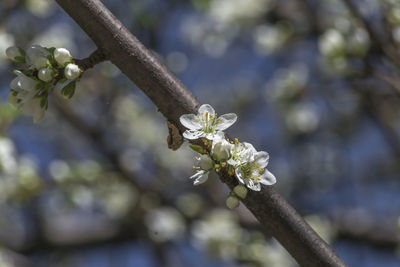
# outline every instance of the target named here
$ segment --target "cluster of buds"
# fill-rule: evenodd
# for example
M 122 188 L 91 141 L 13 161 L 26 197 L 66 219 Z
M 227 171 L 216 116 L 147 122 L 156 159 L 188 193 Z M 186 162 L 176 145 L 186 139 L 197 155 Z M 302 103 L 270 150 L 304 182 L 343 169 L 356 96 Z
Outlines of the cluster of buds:
M 225 114 L 218 117 L 213 108 L 209 104 L 204 104 L 199 109 L 197 114 L 185 114 L 180 117 L 181 124 L 188 129 L 183 133 L 183 137 L 189 140 L 194 140 L 201 139 L 203 146 L 193 145 L 189 146 L 200 155 L 197 158 L 197 166 L 194 166 L 196 173 L 189 178 L 194 179 L 194 185 L 202 184 L 208 179 L 210 171 L 220 172 L 225 169 L 230 175 L 234 175 L 238 179 L 239 183 L 229 195 L 227 199 L 226 203 L 229 208 L 236 208 L 239 204 L 239 200 L 245 198 L 247 193 L 247 188 L 256 191 L 261 191 L 261 184 L 270 185 L 276 183 L 276 179 L 274 175 L 266 169 L 269 159 L 269 154 L 264 151 L 258 151 L 249 143 L 240 143 L 237 138 L 233 141 L 226 139 L 223 131 L 235 123 L 237 119 L 237 115 L 233 113 Z
M 17 63 L 20 63 L 18 68 L 11 71 L 17 76 L 12 80 L 10 85 L 11 89 L 9 96 L 9 102 L 17 108 L 21 108 L 24 114 L 33 116 L 34 122 L 37 122 L 43 118 L 45 110 L 48 108 L 48 96 L 57 84 L 65 84 L 61 90 L 63 96 L 67 98 L 71 98 L 75 92 L 76 82 L 80 77 L 83 71 L 75 63 L 69 51 L 64 48 L 48 48 L 37 45 L 32 45 L 25 51 L 18 47 L 13 46 L 6 49 L 6 54 L 9 59 Z

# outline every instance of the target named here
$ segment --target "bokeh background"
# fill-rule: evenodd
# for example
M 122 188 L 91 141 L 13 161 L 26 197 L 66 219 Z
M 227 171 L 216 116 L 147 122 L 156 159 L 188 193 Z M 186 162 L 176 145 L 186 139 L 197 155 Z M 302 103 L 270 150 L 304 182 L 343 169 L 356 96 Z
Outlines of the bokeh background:
M 269 168 L 278 178 L 277 188 L 350 266 L 400 266 L 398 219 L 400 215 L 400 88 L 399 63 L 390 56 L 400 51 L 400 3 L 396 0 L 149 0 L 103 0 L 104 4 L 194 92 L 201 102 L 213 105 L 220 114 L 234 112 L 239 116 L 238 122 L 228 130 L 229 134 L 271 153 Z M 204 266 L 297 266 L 295 262 L 242 205 L 233 212 L 223 206 L 229 190 L 215 177 L 195 188 L 187 177 L 192 176 L 193 154 L 184 144 L 177 152 L 168 149 L 166 139 L 168 134 L 166 121 L 144 94 L 111 64 L 106 62 L 85 73 L 72 100 L 64 99 L 55 91 L 44 119 L 37 125 L 7 103 L 12 65 L 5 57 L 4 50 L 13 44 L 25 48 L 32 44 L 68 48 L 76 58 L 84 58 L 95 50 L 95 46 L 80 28 L 51 0 L 1 0 L 0 5 L 0 267 L 49 266 L 53 267 Z

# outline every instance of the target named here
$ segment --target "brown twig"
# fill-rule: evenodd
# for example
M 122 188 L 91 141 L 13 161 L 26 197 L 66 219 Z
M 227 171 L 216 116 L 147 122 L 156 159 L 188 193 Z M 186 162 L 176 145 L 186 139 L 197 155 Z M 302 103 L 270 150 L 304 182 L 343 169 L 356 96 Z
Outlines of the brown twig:
M 393 63 L 398 66 L 400 65 L 400 54 L 395 48 L 395 47 L 385 40 L 382 37 L 374 28 L 370 22 L 365 18 L 356 5 L 352 0 L 343 0 L 343 1 L 351 13 L 356 17 L 366 30 L 368 33 L 372 42 L 372 47 L 375 51 L 384 55 L 387 59 Z
M 89 57 L 82 59 L 74 59 L 75 63 L 84 71 L 91 68 L 95 66 L 95 65 L 107 60 L 104 53 L 99 49 L 96 49 Z
M 56 0 L 59 4 L 81 27 L 104 53 L 106 57 L 133 81 L 154 103 L 162 114 L 182 131 L 185 129 L 179 123 L 179 118 L 183 113 L 196 113 L 200 104 L 193 94 L 157 60 L 155 56 L 141 44 L 99 0 L 78 0 L 74 1 L 64 0 Z M 244 203 L 260 222 L 268 228 L 274 236 L 302 266 L 346 266 L 344 262 L 337 256 L 330 246 L 323 241 L 302 218 L 280 195 L 272 186 L 263 186 L 263 190 L 259 192 L 250 192 Z M 225 174 L 220 176 L 222 181 L 232 188 L 238 182 L 234 177 Z

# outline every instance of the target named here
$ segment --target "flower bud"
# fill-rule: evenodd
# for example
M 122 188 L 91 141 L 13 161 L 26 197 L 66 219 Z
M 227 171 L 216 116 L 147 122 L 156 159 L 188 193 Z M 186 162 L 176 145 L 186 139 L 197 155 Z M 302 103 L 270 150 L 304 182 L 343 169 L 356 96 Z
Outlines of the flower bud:
M 244 199 L 245 199 L 248 191 L 246 187 L 245 186 L 240 184 L 235 187 L 234 187 L 233 191 L 239 198 Z
M 19 91 L 21 89 L 20 86 L 19 77 L 15 77 L 11 82 L 10 84 L 10 88 L 16 91 Z
M 47 68 L 43 68 L 38 71 L 38 78 L 43 81 L 46 82 L 48 82 L 52 80 L 53 78 L 52 74 L 52 70 L 51 70 Z
M 199 164 L 200 168 L 203 170 L 211 170 L 214 166 L 212 159 L 207 155 L 203 155 L 200 157 Z
M 67 49 L 63 48 L 56 48 L 54 52 L 54 57 L 58 64 L 63 65 L 67 64 L 65 63 L 70 63 L 72 59 L 72 57 L 70 53 Z
M 15 61 L 16 59 L 14 58 L 19 57 L 23 57 L 23 56 L 20 51 L 20 48 L 19 48 L 15 46 L 11 46 L 6 49 L 6 54 L 9 59 Z
M 47 67 L 47 66 L 49 63 L 48 59 L 45 57 L 37 57 L 34 62 L 34 64 L 35 68 L 39 70 L 40 69 Z
M 76 79 L 80 76 L 81 72 L 81 71 L 78 66 L 78 65 L 70 63 L 65 67 L 64 74 L 67 79 L 71 79 L 72 80 Z
M 14 78 L 10 84 L 11 89 L 13 89 L 17 91 L 23 90 L 28 91 L 33 91 L 35 88 L 37 83 L 38 82 L 33 79 L 27 76 L 21 72 L 17 70 L 14 71 L 14 72 L 17 76 L 18 77 Z
M 48 57 L 50 54 L 45 48 L 39 45 L 32 45 L 32 46 L 28 48 L 26 52 L 27 62 L 28 63 L 35 66 L 36 68 L 36 63 L 35 63 L 38 59 L 43 57 L 47 59 L 47 55 Z
M 230 158 L 230 154 L 231 144 L 225 140 L 223 140 L 215 144 L 213 151 L 213 156 L 216 160 L 221 161 L 225 161 L 229 159 Z
M 240 203 L 238 198 L 237 197 L 233 195 L 229 195 L 226 200 L 226 205 L 229 209 L 233 209 L 239 206 Z

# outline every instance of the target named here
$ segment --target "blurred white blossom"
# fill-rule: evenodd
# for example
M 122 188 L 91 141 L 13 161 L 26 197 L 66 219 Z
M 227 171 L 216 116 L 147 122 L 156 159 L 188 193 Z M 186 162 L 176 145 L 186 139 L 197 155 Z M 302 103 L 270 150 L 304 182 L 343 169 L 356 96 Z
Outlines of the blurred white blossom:
M 314 106 L 310 104 L 298 104 L 292 108 L 289 112 L 286 117 L 286 123 L 289 129 L 293 131 L 302 133 L 306 133 L 310 132 L 314 130 L 318 127 L 320 119 L 320 115 Z
M 346 42 L 344 37 L 341 32 L 333 28 L 332 28 L 328 30 L 320 37 L 319 42 L 319 48 L 321 52 L 323 55 L 332 56 L 343 53 L 345 51 L 346 47 Z
M 160 209 L 151 210 L 146 216 L 146 223 L 149 229 L 149 233 L 152 238 L 157 241 L 161 242 L 179 238 L 184 234 L 185 228 L 185 223 L 183 218 L 181 214 L 176 210 L 169 207 L 159 208 Z

